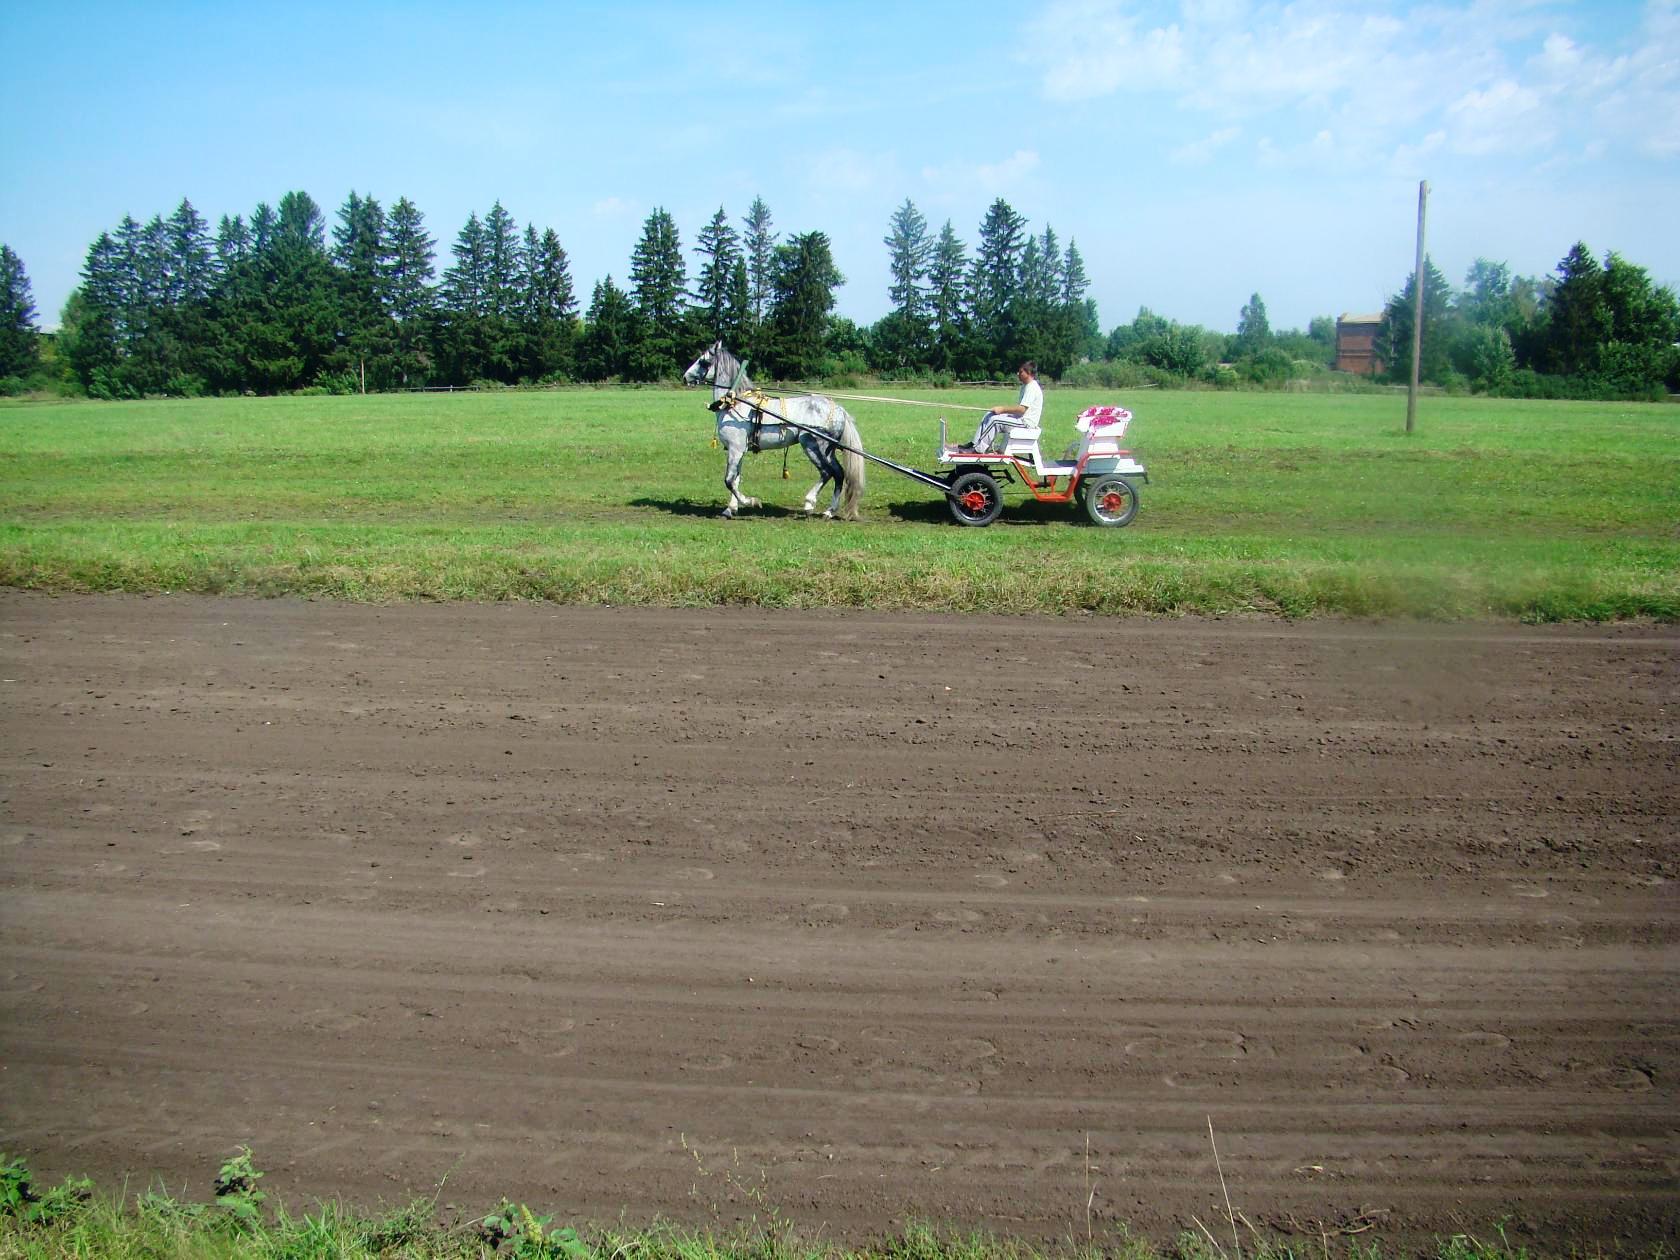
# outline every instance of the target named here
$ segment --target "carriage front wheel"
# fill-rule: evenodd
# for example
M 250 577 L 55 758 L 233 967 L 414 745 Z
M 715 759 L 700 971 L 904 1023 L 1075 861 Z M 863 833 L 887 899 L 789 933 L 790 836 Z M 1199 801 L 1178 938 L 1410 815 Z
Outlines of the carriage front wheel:
M 984 527 L 993 522 L 1002 511 L 1002 497 L 1000 485 L 989 473 L 982 471 L 969 471 L 958 476 L 952 481 L 948 501 L 952 515 L 957 522 L 967 526 Z
M 1132 483 L 1117 474 L 1100 475 L 1089 482 L 1084 494 L 1086 509 L 1091 521 L 1100 526 L 1118 527 L 1128 525 L 1135 517 L 1139 508 L 1138 494 Z

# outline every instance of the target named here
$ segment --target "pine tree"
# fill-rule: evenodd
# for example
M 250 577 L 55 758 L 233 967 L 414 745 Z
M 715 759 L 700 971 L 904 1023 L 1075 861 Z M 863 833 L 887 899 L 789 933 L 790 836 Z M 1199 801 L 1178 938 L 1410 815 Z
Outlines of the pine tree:
M 434 275 L 435 241 L 426 230 L 422 212 L 404 196 L 394 204 L 390 213 L 385 278 L 390 313 L 397 326 L 393 365 L 398 385 L 427 380 L 432 361 L 429 350 L 437 297 L 432 286 Z
M 768 311 L 771 299 L 777 234 L 772 229 L 772 217 L 770 209 L 761 197 L 755 198 L 744 221 L 746 230 L 743 239 L 743 248 L 747 266 L 750 290 L 751 316 L 755 323 L 762 323 Z
M 984 357 L 983 370 L 1002 375 L 1012 370 L 1019 358 L 1020 297 L 1022 288 L 1022 262 L 1026 241 L 1026 221 L 1001 198 L 993 202 L 980 228 L 979 241 L 972 271 L 971 284 L 975 330 Z
M 1610 339 L 1613 321 L 1603 293 L 1603 274 L 1585 243 L 1578 241 L 1557 267 L 1558 281 L 1547 305 L 1546 370 L 1565 376 L 1588 372 L 1596 366 L 1598 346 Z
M 306 192 L 292 191 L 285 194 L 280 200 L 275 228 L 277 242 L 287 244 L 325 256 L 326 223 L 320 208 Z
M 764 354 L 766 341 L 764 326 L 772 296 L 777 235 L 772 229 L 771 211 L 760 195 L 755 198 L 744 221 L 745 229 L 742 245 L 748 277 L 749 306 L 747 331 L 743 339 L 743 356 L 756 359 Z
M 731 339 L 735 330 L 731 329 L 732 281 L 737 264 L 744 261 L 737 232 L 729 225 L 724 209 L 720 206 L 710 221 L 698 234 L 695 252 L 705 259 L 697 276 L 695 296 L 705 324 L 707 338 Z
M 1451 290 L 1443 275 L 1426 254 L 1424 262 L 1424 314 L 1420 379 L 1439 384 L 1449 367 L 1449 345 L 1442 331 L 1450 310 Z M 1409 379 L 1411 369 L 1416 287 L 1416 273 L 1409 276 L 1403 291 L 1387 303 L 1377 339 L 1379 357 L 1386 365 L 1390 381 L 1403 382 Z
M 452 249 L 455 263 L 444 271 L 442 290 L 442 318 L 437 331 L 440 356 L 446 365 L 447 378 L 465 383 L 487 376 L 489 358 L 484 320 L 488 311 L 488 245 L 484 226 L 475 212 L 471 212 Z
M 206 223 L 187 199 L 183 199 L 168 222 L 169 249 L 173 284 L 171 296 L 176 304 L 201 304 L 207 301 L 216 278 L 216 268 Z
M 744 257 L 737 257 L 731 269 L 724 320 L 718 333 L 728 345 L 745 347 L 749 345 L 749 330 L 751 326 L 751 289 L 747 265 Z
M 267 394 L 320 383 L 332 366 L 343 321 L 336 279 L 326 251 L 326 222 L 318 206 L 306 192 L 286 192 L 273 219 L 268 247 L 256 257 L 260 277 L 251 326 L 238 330 L 244 347 L 248 387 Z M 267 208 L 259 205 L 257 218 Z
M 1016 302 L 1017 336 L 1014 360 L 1028 359 L 1036 361 L 1041 375 L 1058 376 L 1065 371 L 1072 354 L 1071 326 L 1061 306 L 1062 275 L 1060 246 L 1053 229 L 1047 225 L 1042 236 L 1028 238 L 1022 252 L 1019 291 Z
M 1098 357 L 1102 354 L 1102 338 L 1096 303 L 1084 297 L 1090 284 L 1081 255 L 1071 237 L 1062 264 L 1061 307 L 1070 332 L 1070 363 Z
M 266 203 L 260 201 L 252 213 L 250 233 L 252 253 L 259 255 L 265 254 L 272 249 L 277 229 L 277 217 L 272 208 Z
M 251 238 L 242 216 L 236 215 L 231 218 L 225 215 L 220 220 L 215 243 L 216 269 L 220 276 L 225 277 L 234 267 L 248 258 L 251 251 Z
M 515 221 L 498 200 L 493 205 L 484 222 L 485 275 L 484 294 L 485 313 L 501 318 L 513 317 L 521 304 L 519 275 L 521 266 L 519 233 Z
M 1048 312 L 1059 304 L 1063 286 L 1062 259 L 1058 239 L 1052 227 L 1047 224 L 1041 236 L 1036 239 L 1036 255 L 1029 266 L 1023 256 L 1023 287 L 1029 299 L 1036 307 Z
M 432 309 L 435 299 L 432 284 L 434 277 L 435 241 L 425 229 L 424 216 L 405 196 L 395 203 L 390 214 L 385 282 L 392 314 L 400 324 L 418 320 Z
M 933 365 L 947 371 L 958 371 L 967 356 L 970 331 L 970 315 L 967 304 L 966 279 L 969 269 L 965 246 L 955 233 L 951 222 L 947 219 L 935 243 L 929 269 L 929 310 L 934 342 Z
M 628 296 L 615 286 L 610 274 L 595 286 L 579 351 L 579 372 L 583 379 L 595 381 L 625 377 L 629 370 L 631 357 L 640 338 L 636 311 Z
M 888 235 L 882 239 L 889 252 L 889 298 L 895 309 L 877 324 L 875 354 L 880 365 L 902 369 L 927 366 L 932 350 L 932 333 L 929 314 L 930 296 L 928 289 L 929 270 L 935 247 L 928 237 L 926 220 L 909 198 L 890 217 Z
M 672 375 L 682 366 L 678 362 L 683 327 L 683 296 L 687 286 L 679 235 L 673 217 L 662 208 L 656 208 L 645 222 L 642 235 L 632 254 L 630 274 L 632 292 L 640 320 L 641 340 L 631 356 L 630 375 L 637 380 L 653 380 Z
M 347 338 L 337 368 L 353 376 L 361 389 L 370 383 L 377 389 L 396 384 L 402 375 L 394 360 L 396 348 L 396 328 L 389 309 L 387 224 L 383 208 L 371 195 L 362 199 L 353 190 L 338 213 L 339 225 L 334 229 L 332 258 L 342 277 Z
M 511 383 L 519 378 L 522 360 L 526 357 L 519 326 L 519 317 L 526 300 L 522 292 L 523 261 L 519 230 L 515 221 L 498 200 L 483 221 L 486 257 L 485 314 L 482 325 L 488 362 L 487 375 L 496 380 Z
M 1071 237 L 1065 253 L 1061 271 L 1062 285 L 1060 297 L 1063 305 L 1070 307 L 1078 305 L 1083 299 L 1089 287 L 1089 281 L 1081 255 Z
M 0 243 L 0 378 L 23 378 L 36 367 L 39 356 L 39 333 L 34 321 L 36 312 L 29 280 L 23 262 L 9 246 Z
M 569 376 L 574 372 L 573 351 L 576 304 L 568 258 L 553 228 L 538 234 L 534 225 L 528 225 L 524 239 L 524 303 L 521 329 L 525 342 L 525 376 L 534 381 L 555 375 Z
M 115 368 L 120 356 L 120 324 L 124 305 L 121 278 L 120 249 L 111 234 L 103 231 L 90 246 L 81 274 L 82 283 L 67 306 L 72 316 L 60 330 L 60 345 L 66 361 L 90 396 L 105 398 L 116 396 Z
M 830 313 L 835 305 L 834 289 L 845 282 L 833 259 L 829 238 L 819 230 L 793 236 L 776 250 L 772 308 L 767 322 L 770 336 L 770 361 L 773 374 L 783 378 L 806 378 L 819 374 L 825 352 Z

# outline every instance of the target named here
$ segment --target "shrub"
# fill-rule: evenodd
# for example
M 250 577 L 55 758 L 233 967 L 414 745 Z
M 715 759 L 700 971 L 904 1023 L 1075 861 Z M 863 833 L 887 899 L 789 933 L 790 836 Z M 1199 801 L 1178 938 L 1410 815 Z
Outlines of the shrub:
M 1132 388 L 1153 382 L 1149 370 L 1142 364 L 1127 360 L 1106 359 L 1072 365 L 1060 380 L 1064 386 L 1076 388 Z

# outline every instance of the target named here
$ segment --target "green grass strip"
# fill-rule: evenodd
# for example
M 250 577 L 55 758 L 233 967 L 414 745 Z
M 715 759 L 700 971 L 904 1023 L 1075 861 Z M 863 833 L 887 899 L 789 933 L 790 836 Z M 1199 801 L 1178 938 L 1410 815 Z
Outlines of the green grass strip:
M 1369 395 L 1141 392 L 1129 441 L 1152 471 L 1137 522 L 1122 530 L 1093 527 L 1076 507 L 1042 505 L 1011 489 L 1002 520 L 984 531 L 954 526 L 935 491 L 872 466 L 862 523 L 808 521 L 796 510 L 814 475 L 796 450 L 785 481 L 779 452 L 749 457 L 744 487 L 767 507 L 723 523 L 722 453 L 710 446 L 713 421 L 697 392 L 603 389 L 599 391 L 0 405 L 0 584 L 51 591 L 175 591 L 366 600 L 539 600 L 571 603 L 911 609 L 1046 614 L 1261 614 L 1548 621 L 1680 617 L 1680 407 L 1430 398 L 1413 435 L 1403 433 L 1403 399 Z M 938 412 L 852 402 L 870 451 L 932 469 Z M 1045 448 L 1073 441 L 1072 417 L 1098 394 L 1051 391 Z M 903 390 L 906 398 L 972 406 L 987 394 Z M 952 410 L 953 429 L 965 433 L 972 416 Z
M 269 1201 L 245 1148 L 221 1168 L 212 1202 L 193 1201 L 157 1187 L 135 1195 L 99 1193 L 87 1178 L 69 1178 L 51 1189 L 34 1187 L 24 1161 L 0 1155 L 0 1260 L 356 1260 L 405 1256 L 417 1260 L 458 1260 L 496 1256 L 517 1260 L 1238 1260 L 1402 1260 L 1536 1260 L 1545 1255 L 1579 1254 L 1577 1248 L 1530 1251 L 1510 1243 L 1498 1222 L 1481 1237 L 1464 1232 L 1408 1246 L 1383 1237 L 1380 1214 L 1304 1225 L 1312 1235 L 1263 1233 L 1242 1214 L 1195 1224 L 1169 1243 L 1157 1243 L 1117 1225 L 1076 1221 L 1062 1241 L 1045 1245 L 981 1231 L 962 1231 L 920 1222 L 862 1244 L 845 1245 L 797 1229 L 765 1202 L 757 1186 L 738 1187 L 753 1215 L 733 1225 L 692 1226 L 663 1220 L 644 1227 L 573 1226 L 506 1199 L 479 1217 L 441 1221 L 436 1200 L 418 1199 L 395 1211 L 366 1214 L 329 1199 L 297 1214 Z M 1653 1260 L 1666 1257 L 1660 1243 L 1648 1251 Z

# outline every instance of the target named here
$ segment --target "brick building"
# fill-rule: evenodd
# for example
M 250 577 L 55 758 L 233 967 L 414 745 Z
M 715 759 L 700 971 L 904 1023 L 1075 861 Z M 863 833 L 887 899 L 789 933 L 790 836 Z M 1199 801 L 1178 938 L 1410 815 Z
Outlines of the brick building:
M 1335 370 L 1370 376 L 1378 375 L 1385 368 L 1377 353 L 1375 343 L 1382 318 L 1380 314 L 1343 314 L 1337 320 Z

